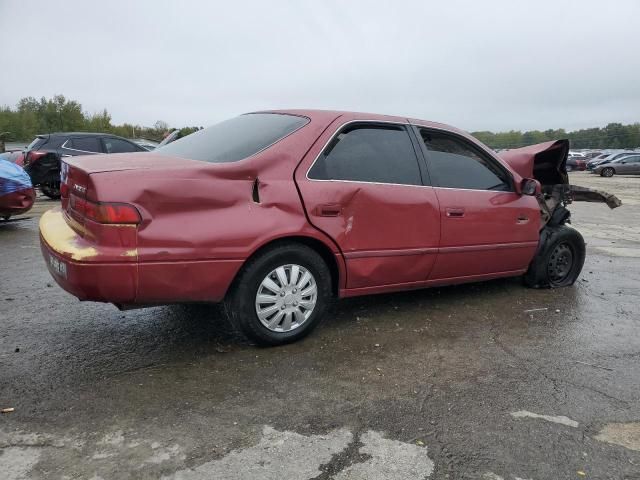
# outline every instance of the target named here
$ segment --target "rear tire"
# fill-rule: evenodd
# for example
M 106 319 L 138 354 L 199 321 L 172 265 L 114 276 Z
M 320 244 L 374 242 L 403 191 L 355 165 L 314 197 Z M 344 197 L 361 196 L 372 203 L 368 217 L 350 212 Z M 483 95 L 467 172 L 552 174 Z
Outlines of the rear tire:
M 259 345 L 272 346 L 294 342 L 309 334 L 322 320 L 333 298 L 331 276 L 329 269 L 320 255 L 312 249 L 304 245 L 293 243 L 279 244 L 261 253 L 247 262 L 235 280 L 225 302 L 225 309 L 232 323 L 247 337 Z
M 569 286 L 574 284 L 581 272 L 585 258 L 585 243 L 581 234 L 576 230 L 565 225 L 543 228 L 541 240 L 542 244 L 524 276 L 524 281 L 527 286 L 534 288 L 553 288 Z
M 53 181 L 51 182 L 43 183 L 40 185 L 40 189 L 44 195 L 50 198 L 55 200 L 60 199 L 61 195 L 60 190 L 60 181 Z
M 609 167 L 605 168 L 601 171 L 601 176 L 604 177 L 611 177 L 613 176 L 615 172 L 613 168 Z

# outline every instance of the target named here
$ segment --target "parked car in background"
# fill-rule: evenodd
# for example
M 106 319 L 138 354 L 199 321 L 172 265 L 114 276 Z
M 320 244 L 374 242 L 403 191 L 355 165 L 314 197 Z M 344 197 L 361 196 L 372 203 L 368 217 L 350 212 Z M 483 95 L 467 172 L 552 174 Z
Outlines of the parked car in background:
M 596 157 L 592 160 L 587 163 L 587 170 L 593 170 L 597 166 L 601 164 L 607 163 L 627 155 L 635 153 L 631 151 L 617 151 L 615 152 L 610 152 L 604 153 Z
M 132 139 L 131 141 L 142 147 L 147 151 L 151 151 L 158 147 L 159 143 L 151 140 L 145 139 Z
M 566 170 L 570 172 L 574 170 L 585 171 L 587 162 L 585 157 L 581 156 L 570 155 L 567 159 L 566 166 Z
M 562 287 L 574 284 L 584 263 L 585 247 L 581 234 L 568 226 L 567 194 L 579 201 L 581 192 L 568 184 L 565 167 L 570 142 L 562 140 L 496 154 L 464 132 L 442 124 L 381 115 L 309 110 L 248 113 L 189 135 L 149 153 L 63 158 L 61 207 L 43 214 L 40 223 L 42 250 L 50 273 L 63 288 L 82 300 L 109 302 L 124 307 L 183 302 L 223 302 L 233 322 L 256 343 L 272 345 L 295 341 L 308 333 L 321 321 L 333 297 L 346 297 L 524 275 L 525 282 L 532 287 Z M 601 192 L 589 192 L 589 199 L 596 201 Z
M 129 140 L 114 135 L 99 133 L 75 132 L 64 132 L 39 135 L 28 145 L 24 152 L 24 166 L 31 179 L 33 186 L 39 186 L 43 194 L 53 199 L 60 198 L 60 172 L 61 158 L 75 156 L 100 154 L 146 152 L 144 148 Z
M 166 134 L 166 135 L 156 148 L 160 148 L 181 138 L 181 131 L 178 129 L 176 129 L 172 131 Z
M 4 153 L 0 153 L 0 160 L 4 160 L 23 166 L 23 152 L 20 150 L 14 150 L 12 151 L 8 151 Z
M 609 162 L 603 163 L 598 165 L 593 169 L 592 173 L 598 174 L 604 177 L 612 177 L 613 175 L 640 174 L 640 153 L 638 154 L 625 155 Z
M 28 175 L 21 166 L 7 160 L 0 159 L 0 218 L 7 221 L 11 216 L 26 213 L 32 206 L 35 199 L 35 193 Z

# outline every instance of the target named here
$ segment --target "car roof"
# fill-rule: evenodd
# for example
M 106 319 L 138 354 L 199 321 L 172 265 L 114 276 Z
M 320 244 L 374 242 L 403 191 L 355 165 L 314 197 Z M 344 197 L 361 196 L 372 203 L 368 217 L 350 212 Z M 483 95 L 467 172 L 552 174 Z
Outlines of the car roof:
M 77 137 L 84 137 L 84 136 L 88 137 L 95 136 L 103 137 L 124 138 L 122 137 L 108 133 L 81 132 L 54 132 L 49 134 L 41 134 L 36 136 L 41 137 L 45 137 L 49 136 L 54 137 L 68 137 L 72 136 Z
M 330 122 L 341 116 L 349 117 L 355 120 L 404 123 L 409 123 L 438 129 L 442 129 L 462 134 L 468 136 L 467 132 L 447 124 L 403 116 L 396 116 L 363 112 L 336 110 L 308 109 L 281 109 L 251 112 L 247 113 L 274 113 L 296 115 L 308 117 L 312 120 L 316 119 Z

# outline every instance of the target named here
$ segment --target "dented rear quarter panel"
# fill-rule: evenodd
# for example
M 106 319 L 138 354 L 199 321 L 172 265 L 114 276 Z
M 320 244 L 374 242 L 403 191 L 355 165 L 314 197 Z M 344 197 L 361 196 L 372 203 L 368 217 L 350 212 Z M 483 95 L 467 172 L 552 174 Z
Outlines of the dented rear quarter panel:
M 137 232 L 138 289 L 136 302 L 199 301 L 218 301 L 223 298 L 232 280 L 247 258 L 265 245 L 279 239 L 299 236 L 320 240 L 335 256 L 343 279 L 344 269 L 338 249 L 332 241 L 308 223 L 293 177 L 295 167 L 308 149 L 336 115 L 327 114 L 325 118 L 314 118 L 305 126 L 264 151 L 241 161 L 226 163 L 215 163 L 178 159 L 168 163 L 165 157 L 157 160 L 165 166 L 139 170 L 95 172 L 90 175 L 94 196 L 102 201 L 127 202 L 137 207 L 143 217 Z M 257 178 L 259 201 L 254 201 L 253 188 Z

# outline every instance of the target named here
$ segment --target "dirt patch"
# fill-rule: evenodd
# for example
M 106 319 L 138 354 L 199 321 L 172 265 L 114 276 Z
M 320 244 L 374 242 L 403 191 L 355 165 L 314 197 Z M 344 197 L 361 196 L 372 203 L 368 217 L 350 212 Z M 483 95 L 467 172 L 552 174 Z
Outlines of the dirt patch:
M 631 450 L 640 451 L 640 422 L 634 422 L 630 423 L 617 423 L 607 424 L 595 438 L 597 440 L 604 442 L 622 446 Z

